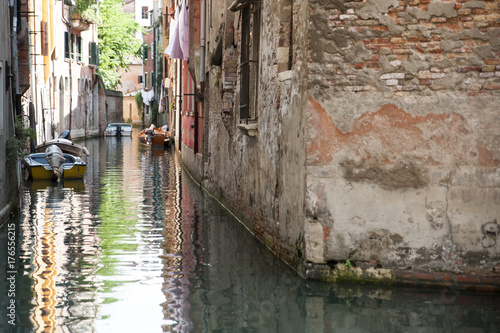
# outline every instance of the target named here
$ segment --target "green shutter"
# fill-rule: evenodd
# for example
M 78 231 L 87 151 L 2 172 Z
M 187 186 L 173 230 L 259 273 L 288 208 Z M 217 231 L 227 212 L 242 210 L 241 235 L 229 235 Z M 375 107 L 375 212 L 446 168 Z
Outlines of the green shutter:
M 68 59 L 70 58 L 70 53 L 69 38 L 69 34 L 68 32 L 64 32 L 64 46 L 65 58 Z

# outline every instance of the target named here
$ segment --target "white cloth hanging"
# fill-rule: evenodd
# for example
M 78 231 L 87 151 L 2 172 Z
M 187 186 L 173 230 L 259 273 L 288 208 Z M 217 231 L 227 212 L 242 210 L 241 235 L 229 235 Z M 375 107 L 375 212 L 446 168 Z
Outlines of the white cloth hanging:
M 170 26 L 169 43 L 167 47 L 164 52 L 164 53 L 168 55 L 170 59 L 183 59 L 183 53 L 180 45 L 179 36 L 179 8 L 176 8 L 175 14 L 175 18 L 170 20 Z
M 155 96 L 154 89 L 148 90 L 150 91 L 144 91 L 142 88 L 141 92 L 144 105 L 145 104 L 149 106 L 151 101 L 153 101 Z
M 189 56 L 189 20 L 186 5 L 186 1 L 182 1 L 181 6 L 181 10 L 179 16 L 179 37 L 180 47 L 182 51 L 184 60 L 188 62 Z

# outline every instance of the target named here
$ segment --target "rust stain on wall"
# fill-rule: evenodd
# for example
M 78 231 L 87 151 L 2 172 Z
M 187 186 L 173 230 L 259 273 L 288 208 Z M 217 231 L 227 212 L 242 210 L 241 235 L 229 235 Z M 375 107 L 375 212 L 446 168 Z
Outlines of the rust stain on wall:
M 499 160 L 485 143 L 477 139 L 465 117 L 458 113 L 454 112 L 450 114 L 437 114 L 431 113 L 424 116 L 413 116 L 393 104 L 385 104 L 376 112 L 364 114 L 355 120 L 352 131 L 344 133 L 336 127 L 331 117 L 322 105 L 311 96 L 309 97 L 310 131 L 307 153 L 309 165 L 328 165 L 342 152 L 342 163 L 349 163 L 356 159 L 356 164 L 365 163 L 384 165 L 409 164 L 423 166 L 452 165 L 469 165 L 487 167 L 494 167 L 499 165 Z

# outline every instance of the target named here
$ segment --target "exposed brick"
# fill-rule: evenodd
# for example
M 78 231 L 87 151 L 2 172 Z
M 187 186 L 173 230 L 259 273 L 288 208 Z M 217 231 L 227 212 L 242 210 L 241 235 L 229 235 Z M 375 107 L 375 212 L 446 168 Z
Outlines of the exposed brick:
M 381 75 L 380 79 L 384 80 L 393 79 L 404 79 L 405 77 L 405 73 L 387 73 L 389 74 L 385 74 Z
M 483 276 L 482 278 L 482 282 L 485 284 L 494 285 L 500 286 L 500 277 L 498 276 Z
M 340 20 L 357 20 L 358 18 L 358 16 L 354 15 L 348 15 L 343 14 L 339 15 Z
M 396 38 L 391 38 L 390 41 L 392 44 L 403 44 L 407 42 L 402 38 L 400 37 L 394 37 Z
M 374 44 L 389 44 L 390 42 L 390 38 L 375 38 L 370 41 Z
M 401 270 L 397 270 L 393 272 L 396 279 L 403 279 L 408 280 L 412 279 L 413 273 L 410 271 Z
M 457 72 L 462 73 L 467 73 L 473 71 L 482 71 L 482 67 L 480 66 L 467 66 L 463 67 L 459 67 L 457 68 Z
M 477 276 L 467 275 L 458 275 L 456 276 L 457 282 L 464 283 L 479 283 L 481 282 L 481 278 Z
M 475 23 L 473 22 L 464 22 L 463 25 L 464 28 L 469 29 L 473 29 L 475 27 Z
M 441 29 L 446 29 L 451 31 L 452 32 L 456 33 L 463 32 L 464 29 L 462 24 L 456 23 L 447 23 L 443 24 L 436 24 L 436 28 Z
M 376 69 L 380 68 L 380 64 L 377 62 L 368 62 L 366 65 L 366 67 L 372 69 Z
M 489 85 L 485 85 L 484 88 L 487 90 L 500 90 L 500 85 L 496 85 L 490 84 Z
M 433 22 L 438 22 L 443 23 L 447 21 L 446 17 L 434 17 L 430 20 Z
M 495 70 L 495 66 L 491 65 L 486 65 L 488 66 L 482 66 L 482 72 L 494 72 Z
M 456 280 L 454 276 L 450 274 L 444 274 L 441 279 L 443 282 L 448 283 L 452 283 L 456 281 L 454 280 Z
M 500 65 L 500 59 L 486 59 L 485 58 L 484 63 L 487 65 Z
M 431 85 L 432 83 L 433 82 L 429 79 L 420 79 L 419 81 L 419 85 Z
M 422 71 L 418 73 L 418 78 L 421 79 L 440 79 L 444 77 L 446 75 L 443 73 L 433 73 L 429 71 Z
M 462 16 L 464 17 L 460 17 L 460 21 L 466 22 L 473 21 L 473 18 L 470 16 Z
M 415 279 L 422 280 L 438 280 L 437 276 L 433 274 L 421 273 L 415 273 L 414 276 Z
M 483 73 L 479 73 L 479 77 L 482 78 L 488 78 L 495 77 L 495 72 L 481 72 Z

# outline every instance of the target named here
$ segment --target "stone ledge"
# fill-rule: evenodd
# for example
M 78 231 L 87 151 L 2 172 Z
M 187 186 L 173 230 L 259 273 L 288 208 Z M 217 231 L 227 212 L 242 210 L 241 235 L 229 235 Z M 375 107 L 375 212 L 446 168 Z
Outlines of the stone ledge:
M 446 288 L 450 290 L 465 291 L 488 292 L 500 292 L 500 273 L 482 274 L 456 274 L 444 272 L 427 272 L 421 271 L 389 269 L 370 267 L 354 267 L 339 263 L 333 268 L 327 265 L 323 265 L 310 263 L 304 263 L 302 267 L 305 279 L 318 280 L 327 282 L 342 283 L 378 284 L 385 285 L 401 285 L 419 287 Z
M 249 136 L 256 137 L 258 134 L 258 124 L 256 123 L 251 123 L 249 124 L 239 124 L 237 127 L 245 132 Z

